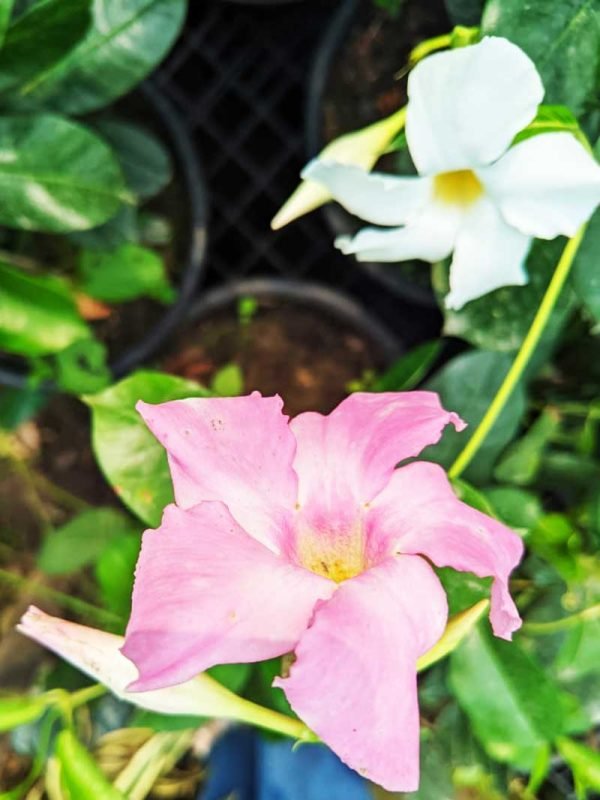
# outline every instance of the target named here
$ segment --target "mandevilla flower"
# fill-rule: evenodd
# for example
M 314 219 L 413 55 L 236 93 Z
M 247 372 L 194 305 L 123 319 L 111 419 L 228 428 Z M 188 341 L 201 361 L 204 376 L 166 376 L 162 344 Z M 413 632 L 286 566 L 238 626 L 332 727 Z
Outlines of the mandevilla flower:
M 309 163 L 302 176 L 320 183 L 349 211 L 374 224 L 391 228 L 365 228 L 353 237 L 339 237 L 335 244 L 346 254 L 356 254 L 357 260 L 393 262 L 416 258 L 434 263 L 453 254 L 450 272 L 450 291 L 444 303 L 454 309 L 499 287 L 528 283 L 525 263 L 533 238 L 552 239 L 561 234 L 573 236 L 600 202 L 600 167 L 579 141 L 569 132 L 540 133 L 511 145 L 516 135 L 533 121 L 544 94 L 543 84 L 531 59 L 519 48 L 504 38 L 486 37 L 479 44 L 431 55 L 416 65 L 409 78 L 406 123 L 407 144 L 419 176 L 401 177 L 367 172 L 363 169 L 324 158 Z
M 161 526 L 144 534 L 123 653 L 136 664 L 140 674 L 128 691 L 149 691 L 183 682 L 215 664 L 264 660 L 293 652 L 296 657 L 288 676 L 276 680 L 300 718 L 350 766 L 390 790 L 415 790 L 418 785 L 419 719 L 415 662 L 441 638 L 447 621 L 447 599 L 431 564 L 493 577 L 490 620 L 497 636 L 509 639 L 521 620 L 508 591 L 508 576 L 523 554 L 521 539 L 503 525 L 457 500 L 443 470 L 433 463 L 415 462 L 395 468 L 439 439 L 446 424 L 465 427 L 457 415 L 444 410 L 432 392 L 353 394 L 327 416 L 307 412 L 288 422 L 279 397 L 263 398 L 256 392 L 248 397 L 192 399 L 138 407 L 145 421 L 167 450 L 177 504 L 166 507 Z

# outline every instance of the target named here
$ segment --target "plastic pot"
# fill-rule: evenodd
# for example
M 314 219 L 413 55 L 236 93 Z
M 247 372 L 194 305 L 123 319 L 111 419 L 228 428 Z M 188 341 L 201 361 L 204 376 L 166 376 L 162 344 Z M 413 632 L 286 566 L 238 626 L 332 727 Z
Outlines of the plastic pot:
M 146 82 L 139 87 L 133 96 L 144 109 L 145 115 L 150 119 L 148 126 L 164 141 L 173 161 L 178 191 L 185 193 L 180 205 L 185 216 L 184 234 L 175 243 L 177 262 L 180 266 L 178 273 L 177 298 L 139 340 L 127 347 L 110 362 L 111 373 L 116 378 L 120 378 L 148 359 L 165 341 L 184 315 L 203 276 L 207 241 L 208 209 L 206 189 L 200 164 L 188 132 L 171 104 L 152 83 Z M 28 384 L 27 365 L 25 359 L 11 358 L 9 363 L 0 361 L 0 385 L 24 389 Z M 122 104 L 126 109 L 129 101 L 126 97 Z M 127 119 L 126 111 L 120 118 Z M 53 388 L 47 383 L 44 388 Z
M 324 119 L 323 107 L 325 94 L 332 68 L 350 32 L 361 6 L 361 0 L 343 0 L 325 32 L 317 49 L 310 76 L 307 96 L 305 118 L 305 134 L 308 159 L 314 158 L 323 148 L 327 142 L 323 139 Z M 356 266 L 394 295 L 421 306 L 432 308 L 437 306 L 433 291 L 427 287 L 421 286 L 403 275 L 397 264 L 373 263 L 356 261 Z M 337 204 L 331 203 L 324 207 L 323 212 L 333 236 L 353 234 L 366 224 L 354 217 Z

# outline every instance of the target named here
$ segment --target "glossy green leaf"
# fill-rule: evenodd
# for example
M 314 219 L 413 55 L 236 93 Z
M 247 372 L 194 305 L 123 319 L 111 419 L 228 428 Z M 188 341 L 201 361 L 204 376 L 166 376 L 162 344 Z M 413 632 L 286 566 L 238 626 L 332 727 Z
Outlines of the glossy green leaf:
M 16 428 L 39 411 L 46 401 L 47 395 L 43 392 L 33 388 L 19 389 L 14 389 L 10 387 L 0 387 L 0 429 L 11 430 Z
M 138 400 L 154 403 L 209 394 L 206 389 L 193 382 L 158 372 L 140 371 L 98 394 L 84 398 L 92 409 L 93 447 L 97 460 L 107 479 L 126 505 L 146 523 L 156 527 L 160 522 L 163 508 L 173 500 L 172 489 L 165 451 L 144 424 L 134 407 Z
M 511 643 L 495 638 L 483 625 L 473 631 L 458 649 L 450 657 L 450 682 L 460 705 L 471 721 L 474 732 L 489 755 L 496 760 L 527 770 L 532 768 L 540 750 L 562 733 L 564 728 L 563 707 L 559 700 L 561 692 L 540 665 L 515 642 Z
M 119 166 L 111 150 L 98 136 L 82 125 L 56 115 L 41 114 L 0 117 L 0 188 L 2 196 L 0 207 L 0 224 L 17 228 L 58 233 L 91 228 L 104 222 L 113 215 L 128 198 Z
M 141 541 L 139 534 L 127 533 L 112 538 L 100 555 L 95 566 L 95 573 L 105 607 L 114 612 L 125 620 L 129 617 L 131 606 L 131 597 L 133 589 L 135 567 L 138 559 Z
M 435 362 L 442 348 L 442 343 L 439 339 L 421 344 L 400 358 L 384 373 L 376 379 L 371 389 L 378 392 L 395 391 L 404 391 L 412 389 L 422 381 Z
M 447 427 L 439 444 L 425 450 L 422 457 L 448 467 L 465 445 L 470 434 L 481 420 L 511 364 L 511 357 L 501 353 L 480 351 L 463 354 L 449 362 L 428 384 L 428 388 L 439 393 L 444 407 L 456 412 L 467 422 L 469 427 L 459 434 L 451 426 Z M 525 408 L 525 397 L 522 385 L 518 386 L 466 472 L 464 476 L 471 484 L 480 485 L 488 479 L 497 456 L 514 437 Z
M 226 664 L 224 665 L 218 665 L 207 670 L 207 673 L 225 687 L 236 694 L 240 694 L 244 688 L 249 678 L 252 667 L 252 664 Z
M 596 0 L 492 0 L 488 0 L 482 22 L 482 34 L 506 37 L 522 48 L 533 60 L 542 78 L 546 90 L 545 101 L 552 104 L 563 104 L 569 106 L 575 114 L 579 114 L 598 85 L 598 76 L 600 72 L 600 9 Z
M 13 21 L 6 33 L 3 46 L 0 50 L 0 93 L 15 91 L 40 73 L 50 68 L 69 53 L 86 35 L 91 22 L 91 12 L 92 0 L 40 0 Z
M 484 493 L 465 481 L 459 478 L 454 478 L 451 482 L 457 497 L 463 502 L 492 517 L 496 516 L 495 510 L 489 500 Z
M 84 293 L 99 300 L 107 302 L 123 302 L 147 296 L 167 304 L 175 299 L 174 288 L 169 284 L 162 258 L 155 251 L 127 242 L 113 251 L 88 250 L 81 253 L 78 267 L 81 279 L 81 288 Z
M 564 580 L 568 582 L 576 579 L 581 575 L 577 557 L 581 549 L 581 537 L 567 516 L 559 513 L 550 513 L 542 516 L 531 530 L 527 540 L 530 550 L 540 556 L 554 567 Z
M 524 436 L 509 446 L 495 468 L 494 475 L 498 481 L 521 486 L 531 484 L 534 480 L 541 466 L 543 454 L 551 439 L 560 426 L 560 415 L 554 409 L 545 409 L 530 427 Z
M 569 629 L 567 632 L 556 659 L 555 666 L 561 679 L 567 681 L 575 680 L 594 672 L 600 673 L 600 617 L 595 619 L 583 620 Z
M 531 492 L 519 488 L 502 486 L 500 487 L 492 487 L 484 490 L 484 494 L 489 500 L 498 518 L 510 527 L 523 530 L 529 530 L 537 523 L 543 513 L 543 507 L 539 498 Z
M 600 209 L 598 209 L 589 222 L 585 236 L 576 257 L 573 267 L 572 279 L 573 287 L 578 299 L 596 322 L 600 321 L 600 259 L 598 255 L 600 251 Z
M 568 738 L 561 738 L 557 743 L 559 752 L 572 770 L 574 775 L 578 799 L 584 800 L 588 790 L 600 791 L 600 753 L 592 748 Z
M 513 144 L 520 142 L 537 135 L 547 133 L 562 132 L 570 133 L 584 141 L 582 133 L 577 119 L 568 107 L 560 105 L 551 106 L 547 105 L 541 105 L 538 109 L 536 116 L 532 122 L 515 137 Z
M 64 391 L 79 394 L 99 391 L 110 383 L 112 376 L 107 362 L 108 354 L 106 346 L 100 341 L 90 338 L 79 340 L 57 354 L 55 360 L 57 385 Z
M 212 380 L 210 388 L 216 395 L 224 397 L 231 397 L 243 394 L 244 388 L 244 377 L 240 367 L 236 364 L 232 363 L 226 365 L 217 371 Z
M 157 66 L 167 53 L 180 32 L 185 16 L 186 0 L 94 0 L 92 28 L 85 40 L 57 65 L 36 76 L 21 92 L 22 99 L 30 104 L 42 104 L 71 114 L 80 114 L 102 107 L 134 88 Z
M 63 729 L 56 738 L 55 749 L 55 755 L 60 765 L 60 775 L 61 783 L 73 800 L 125 800 L 125 795 L 110 784 L 88 751 L 79 741 L 71 729 Z
M 111 251 L 128 242 L 133 243 L 138 243 L 140 239 L 139 222 L 139 213 L 137 207 L 131 204 L 122 204 L 115 215 L 102 225 L 85 231 L 80 231 L 69 234 L 68 237 L 76 246 L 89 250 Z
M 5 39 L 8 28 L 10 23 L 13 10 L 15 4 L 15 0 L 0 0 L 0 47 L 2 47 Z
M 40 356 L 57 352 L 78 340 L 90 337 L 90 331 L 78 314 L 72 295 L 65 283 L 56 278 L 43 276 L 32 276 L 10 266 L 0 263 L 0 349 L 13 353 L 29 356 Z
M 14 697 L 0 697 L 0 733 L 4 733 L 11 730 L 16 727 L 30 723 L 38 719 L 46 708 L 47 704 L 47 700 L 41 696 L 35 697 L 22 696 Z
M 110 508 L 93 508 L 79 514 L 66 524 L 45 537 L 38 558 L 38 567 L 47 574 L 68 574 L 96 561 L 113 539 L 129 535 L 137 529 L 132 520 L 120 511 Z
M 532 322 L 562 252 L 565 240 L 556 240 L 551 242 L 535 242 L 527 262 L 529 281 L 526 286 L 509 286 L 498 289 L 468 303 L 460 310 L 444 310 L 444 334 L 459 337 L 482 349 L 504 352 L 514 352 L 519 348 Z M 547 349 L 551 347 L 561 333 L 573 305 L 572 292 L 563 291 L 547 325 L 535 363 L 545 360 Z M 437 292 L 441 297 L 448 291 L 448 267 L 439 263 L 432 271 L 432 279 Z
M 445 0 L 446 9 L 451 20 L 455 25 L 474 26 L 479 24 L 484 4 L 484 0 Z
M 128 187 L 138 198 L 145 199 L 154 196 L 166 186 L 172 177 L 172 164 L 169 154 L 159 139 L 140 126 L 115 120 L 101 120 L 95 126 L 112 147 L 120 163 Z
M 479 578 L 473 574 L 460 572 L 451 568 L 438 568 L 436 572 L 443 586 L 447 596 L 450 615 L 458 614 L 471 607 L 477 603 L 490 597 L 492 579 L 488 578 Z

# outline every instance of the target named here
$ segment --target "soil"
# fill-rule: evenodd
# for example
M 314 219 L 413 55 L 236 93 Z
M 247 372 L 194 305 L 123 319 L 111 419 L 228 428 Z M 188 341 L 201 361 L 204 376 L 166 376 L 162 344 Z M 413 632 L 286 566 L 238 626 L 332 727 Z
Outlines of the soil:
M 343 44 L 334 55 L 322 99 L 321 146 L 342 134 L 361 128 L 391 114 L 407 102 L 407 62 L 412 48 L 421 41 L 449 31 L 452 27 L 442 0 L 407 0 L 397 16 L 392 16 L 387 12 L 374 6 L 373 0 L 362 0 L 348 32 L 343 38 Z M 380 265 L 380 272 L 384 271 L 386 277 L 381 280 L 399 293 L 411 297 L 411 292 L 403 290 L 403 281 L 416 285 L 418 294 L 413 298 L 429 304 L 435 303 L 431 289 L 429 266 L 417 261 Z M 377 165 L 378 170 L 403 174 L 415 170 L 406 150 L 400 153 L 384 156 Z M 338 208 L 334 214 L 329 206 L 328 220 L 336 234 L 355 232 L 365 224 Z
M 244 377 L 244 393 L 259 389 L 264 395 L 280 394 L 284 400 L 286 414 L 294 415 L 309 410 L 328 413 L 348 394 L 348 383 L 362 378 L 366 373 L 383 369 L 386 365 L 386 359 L 379 345 L 351 326 L 318 308 L 311 307 L 296 300 L 260 299 L 257 312 L 249 322 L 241 323 L 235 305 L 215 311 L 198 322 L 187 326 L 161 361 L 161 369 L 209 385 L 211 379 L 221 367 L 233 363 L 239 366 Z

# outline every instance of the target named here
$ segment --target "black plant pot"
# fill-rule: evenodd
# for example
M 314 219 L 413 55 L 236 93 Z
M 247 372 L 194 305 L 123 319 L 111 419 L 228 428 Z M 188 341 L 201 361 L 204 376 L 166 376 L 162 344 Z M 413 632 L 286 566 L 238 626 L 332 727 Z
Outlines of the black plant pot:
M 361 6 L 361 0 L 343 0 L 325 32 L 317 50 L 310 77 L 306 104 L 305 123 L 305 134 L 308 159 L 314 158 L 323 148 L 326 143 L 323 136 L 324 124 L 324 113 L 323 106 L 327 87 L 332 70 L 340 51 L 347 39 Z M 427 308 L 432 308 L 437 306 L 434 294 L 430 288 L 418 284 L 406 277 L 397 264 L 362 262 L 356 261 L 357 266 L 393 295 Z M 323 210 L 325 218 L 334 236 L 354 234 L 361 227 L 365 225 L 337 204 L 329 203 Z
M 134 106 L 142 108 L 148 120 L 148 127 L 161 138 L 169 151 L 173 162 L 176 188 L 172 190 L 178 204 L 177 215 L 179 223 L 178 237 L 175 243 L 175 254 L 179 268 L 176 280 L 177 298 L 139 338 L 128 346 L 109 363 L 113 378 L 121 378 L 149 358 L 165 341 L 182 318 L 203 276 L 207 241 L 208 213 L 207 194 L 200 164 L 187 130 L 170 103 L 150 81 L 139 86 L 132 97 Z M 3 362 L 0 356 L 0 385 L 24 389 L 28 384 L 27 364 L 24 359 L 12 358 Z M 127 98 L 120 103 L 125 110 L 121 118 L 128 119 L 127 110 L 131 100 Z M 52 388 L 52 384 L 46 384 L 44 388 Z
M 246 380 L 243 390 L 260 389 L 264 394 L 281 393 L 291 414 L 310 409 L 328 411 L 346 395 L 347 382 L 361 378 L 365 369 L 385 370 L 405 349 L 395 335 L 354 300 L 344 293 L 316 283 L 290 279 L 265 277 L 239 281 L 210 291 L 192 305 L 180 330 L 172 339 L 159 365 L 162 369 L 202 381 L 205 377 L 194 369 L 210 363 L 210 370 L 234 362 L 241 366 Z M 258 311 L 246 328 L 239 320 L 236 301 L 246 297 L 254 298 Z M 306 384 L 296 381 L 301 374 Z

